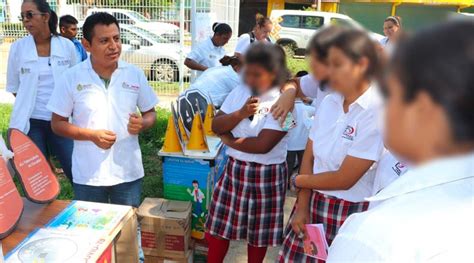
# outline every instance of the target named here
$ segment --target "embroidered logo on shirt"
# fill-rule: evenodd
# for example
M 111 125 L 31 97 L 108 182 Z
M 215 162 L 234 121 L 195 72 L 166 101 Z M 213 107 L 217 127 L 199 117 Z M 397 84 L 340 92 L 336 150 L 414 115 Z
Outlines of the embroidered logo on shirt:
M 23 66 L 20 70 L 21 74 L 27 74 L 31 73 L 31 69 L 29 68 L 23 68 Z
M 127 82 L 123 82 L 122 84 L 122 88 L 136 92 L 139 90 L 140 86 L 126 83 Z
M 401 162 L 397 162 L 392 168 L 393 171 L 399 176 L 401 175 L 402 171 L 406 166 L 402 163 Z
M 349 125 L 348 124 L 344 131 L 342 137 L 349 140 L 353 141 L 355 134 L 355 128 Z
M 70 64 L 70 60 L 61 60 L 57 62 L 57 65 L 60 66 L 69 66 Z
M 93 86 L 90 84 L 78 84 L 76 88 L 77 91 L 80 91 L 91 88 Z

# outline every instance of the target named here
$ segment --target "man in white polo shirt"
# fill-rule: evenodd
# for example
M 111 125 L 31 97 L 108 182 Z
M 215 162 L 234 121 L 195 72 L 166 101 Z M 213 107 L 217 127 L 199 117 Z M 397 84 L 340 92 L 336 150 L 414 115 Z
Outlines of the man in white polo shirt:
M 117 20 L 108 13 L 98 13 L 88 17 L 83 26 L 83 44 L 91 56 L 86 60 L 65 72 L 57 83 L 47 108 L 53 112 L 52 123 L 53 131 L 62 136 L 74 139 L 74 147 L 72 159 L 72 172 L 74 176 L 74 185 L 75 199 L 79 200 L 129 205 L 138 207 L 141 193 L 144 172 L 137 134 L 155 124 L 156 116 L 154 108 L 158 101 L 156 96 L 150 87 L 143 72 L 136 67 L 119 60 L 121 52 L 120 32 Z M 72 117 L 72 124 L 67 120 Z

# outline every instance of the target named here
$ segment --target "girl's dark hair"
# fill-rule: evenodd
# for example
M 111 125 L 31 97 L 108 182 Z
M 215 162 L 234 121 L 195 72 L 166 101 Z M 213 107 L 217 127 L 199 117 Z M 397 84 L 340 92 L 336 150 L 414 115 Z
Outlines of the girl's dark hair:
M 259 13 L 256 16 L 256 26 L 260 27 L 260 28 L 265 26 L 266 24 L 271 23 L 272 23 L 270 19 L 267 17 Z
M 45 0 L 25 0 L 22 2 L 30 2 L 35 4 L 39 12 L 49 14 L 50 17 L 48 22 L 48 26 L 51 33 L 55 36 L 59 35 L 58 30 L 57 32 L 58 21 L 58 17 L 56 13 L 52 10 L 51 9 L 49 3 Z
M 388 22 L 388 21 L 392 22 L 399 27 L 402 27 L 402 20 L 400 16 L 388 16 L 384 21 L 384 22 Z
M 217 22 L 213 24 L 212 29 L 215 34 L 219 35 L 223 35 L 230 34 L 232 33 L 232 29 L 228 24 L 224 23 L 219 23 Z
M 435 26 L 419 33 L 412 38 L 400 43 L 392 61 L 392 68 L 399 80 L 404 90 L 404 100 L 409 103 L 421 92 L 427 92 L 433 100 L 444 108 L 451 124 L 454 139 L 458 142 L 465 142 L 474 141 L 474 76 L 473 72 L 474 66 L 474 23 L 470 21 L 459 21 Z
M 241 66 L 242 64 L 241 60 L 237 57 L 235 56 L 224 56 L 219 62 L 224 66 L 232 65 L 230 66 L 234 67 L 237 66 Z
M 337 36 L 339 36 L 345 29 L 339 26 L 329 26 L 319 31 L 315 34 L 313 36 L 308 44 L 307 48 L 307 52 L 312 52 L 316 55 L 318 60 L 324 62 L 327 60 L 329 49 L 333 43 Z
M 281 46 L 262 43 L 255 43 L 250 47 L 245 56 L 244 60 L 246 64 L 256 64 L 263 67 L 266 70 L 275 74 L 276 76 L 273 86 L 279 86 L 283 84 L 291 78 L 291 74 L 287 68 L 286 57 L 285 52 Z
M 359 60 L 365 57 L 369 60 L 369 64 L 365 74 L 366 79 L 378 79 L 381 68 L 381 62 L 377 52 L 376 45 L 373 40 L 371 40 L 367 33 L 364 31 L 353 29 L 349 29 L 342 32 L 336 37 L 333 42 L 331 46 L 339 49 L 356 64 Z

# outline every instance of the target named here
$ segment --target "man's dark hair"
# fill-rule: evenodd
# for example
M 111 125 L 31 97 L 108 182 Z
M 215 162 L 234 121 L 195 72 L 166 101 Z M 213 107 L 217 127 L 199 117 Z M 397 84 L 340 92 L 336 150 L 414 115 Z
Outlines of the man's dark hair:
M 116 18 L 110 14 L 105 12 L 99 12 L 89 16 L 85 21 L 83 27 L 83 36 L 88 42 L 92 41 L 94 29 L 96 25 L 104 25 L 109 26 L 107 25 L 115 24 L 119 29 L 119 24 Z
M 60 18 L 59 23 L 59 27 L 66 27 L 72 25 L 76 25 L 78 24 L 78 20 L 74 17 L 70 15 L 65 15 L 61 17 Z

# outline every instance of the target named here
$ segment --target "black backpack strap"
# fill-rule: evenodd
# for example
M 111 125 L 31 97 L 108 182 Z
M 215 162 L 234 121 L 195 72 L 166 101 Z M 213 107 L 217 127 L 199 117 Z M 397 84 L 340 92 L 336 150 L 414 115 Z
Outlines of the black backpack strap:
M 255 42 L 256 40 L 256 39 L 255 35 L 253 31 L 252 31 L 248 33 L 250 37 L 250 42 L 251 44 Z

